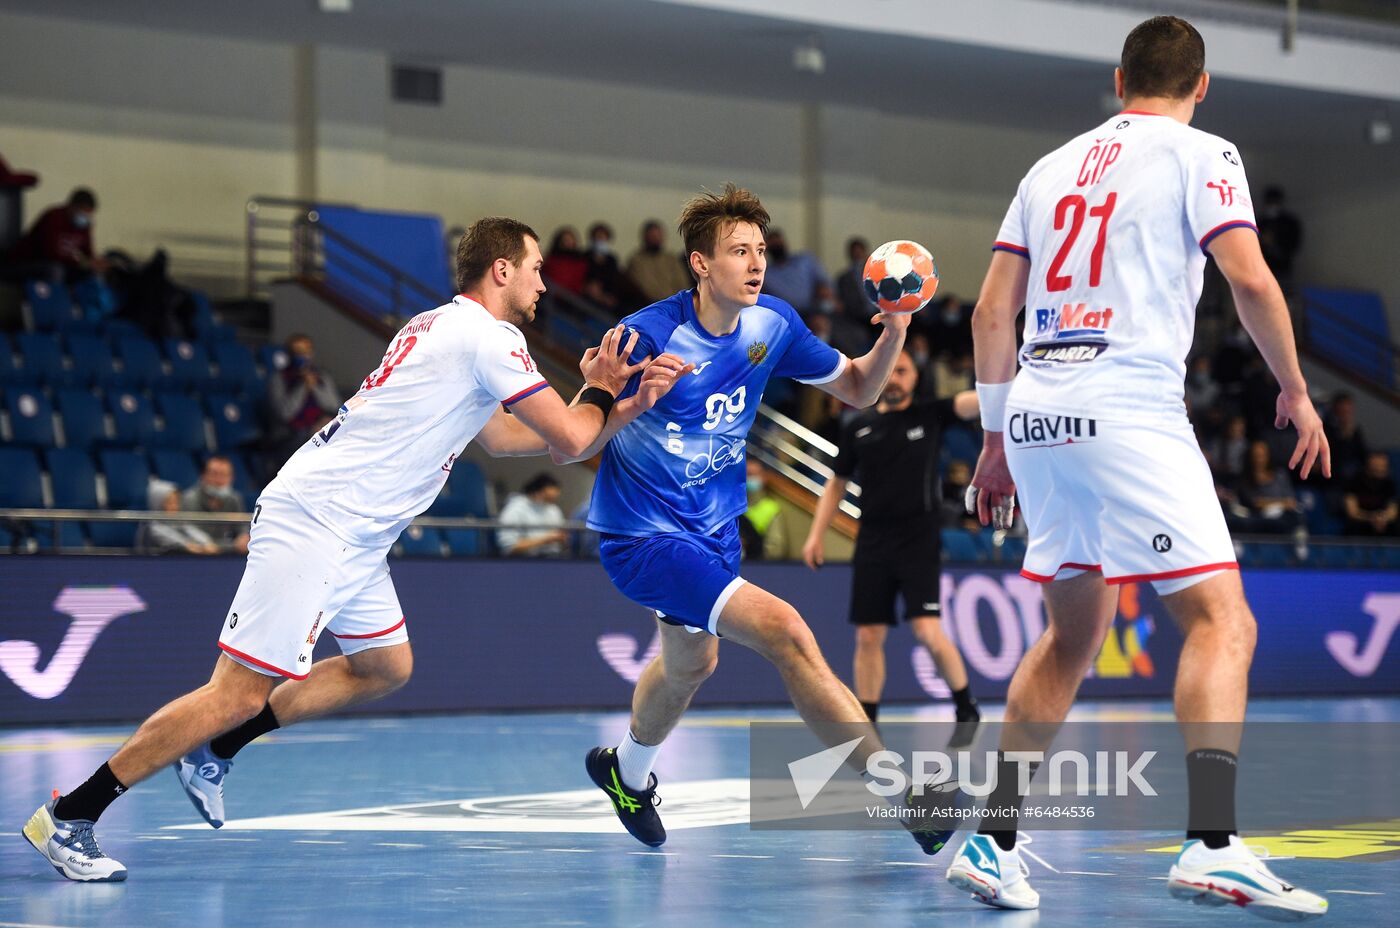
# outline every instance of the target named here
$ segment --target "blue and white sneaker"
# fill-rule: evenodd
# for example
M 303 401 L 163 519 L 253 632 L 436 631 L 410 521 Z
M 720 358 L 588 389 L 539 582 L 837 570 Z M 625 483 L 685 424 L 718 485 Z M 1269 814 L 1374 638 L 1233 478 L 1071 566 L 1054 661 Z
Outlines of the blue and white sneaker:
M 1280 880 L 1240 838 L 1232 835 L 1226 848 L 1210 849 L 1197 839 L 1186 841 L 1169 873 L 1168 889 L 1173 897 L 1208 906 L 1234 905 L 1272 921 L 1299 921 L 1324 915 L 1328 910 L 1328 902 L 1324 898 Z
M 105 855 L 100 848 L 95 837 L 93 822 L 84 820 L 60 820 L 53 817 L 53 809 L 59 798 L 56 792 L 54 798 L 37 810 L 23 828 L 22 834 L 31 844 L 61 875 L 71 880 L 85 882 L 117 882 L 127 880 L 127 870 L 121 863 Z
M 218 830 L 224 823 L 223 779 L 232 765 L 231 761 L 216 757 L 207 743 L 179 759 L 174 768 L 185 792 L 198 812 L 214 828 Z
M 1028 870 L 1017 850 L 1003 851 L 991 836 L 976 834 L 967 839 L 959 850 L 947 872 L 946 878 L 953 886 L 971 893 L 974 899 L 988 905 L 1001 908 L 1023 910 L 1038 909 L 1040 895 L 1027 883 Z

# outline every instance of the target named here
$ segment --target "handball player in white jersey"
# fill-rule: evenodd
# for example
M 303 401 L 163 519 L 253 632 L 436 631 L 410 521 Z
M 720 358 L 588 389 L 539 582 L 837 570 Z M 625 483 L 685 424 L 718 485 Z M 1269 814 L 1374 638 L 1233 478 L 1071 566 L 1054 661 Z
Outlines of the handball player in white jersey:
M 1330 476 L 1329 448 L 1299 368 L 1286 303 L 1261 254 L 1245 171 L 1236 145 L 1188 125 L 1208 89 L 1202 38 L 1188 22 L 1159 16 L 1136 27 L 1126 40 L 1114 82 L 1124 110 L 1036 162 L 1022 181 L 999 233 L 973 321 L 977 381 L 986 440 L 968 498 L 983 523 L 1007 524 L 1018 492 L 1030 535 L 1022 575 L 1044 584 L 1049 627 L 1024 657 L 1009 686 L 1007 723 L 1049 723 L 1041 733 L 1061 723 L 1114 618 L 1120 583 L 1150 582 L 1185 635 L 1175 687 L 1175 710 L 1186 740 L 1189 805 L 1187 838 L 1168 878 L 1175 897 L 1216 905 L 1233 904 L 1273 919 L 1293 920 L 1325 914 L 1326 900 L 1282 882 L 1242 844 L 1234 828 L 1235 769 L 1256 631 L 1211 476 L 1187 418 L 1182 388 L 1206 257 L 1211 255 L 1230 284 L 1243 322 L 1281 386 L 1275 425 L 1297 427 L 1298 441 L 1289 466 Z M 991 905 L 1028 910 L 1039 906 L 1016 849 L 1017 765 L 1003 758 L 981 831 L 965 843 L 948 871 L 949 881 Z M 1012 727 L 1003 738 L 1002 750 L 1045 750 L 1041 736 Z M 1025 320 L 1019 374 L 1014 324 L 1023 305 Z
M 170 764 L 198 811 L 214 828 L 223 825 L 222 783 L 233 753 L 264 732 L 388 694 L 407 682 L 413 666 L 406 627 L 385 557 L 403 529 L 433 502 L 456 460 L 473 439 L 492 455 L 576 454 L 594 444 L 611 414 L 626 422 L 654 404 L 688 368 L 670 354 L 628 363 L 637 337 L 624 344 L 624 329 L 613 328 L 579 364 L 587 385 L 568 406 L 537 371 L 519 326 L 532 320 L 543 287 L 538 236 L 527 225 L 508 218 L 481 219 L 462 237 L 457 256 L 459 297 L 418 315 L 400 330 L 378 366 L 324 428 L 292 456 L 256 501 L 246 570 L 222 626 L 219 657 L 209 684 L 160 708 L 86 783 L 38 808 L 23 833 L 62 875 L 79 881 L 120 881 L 128 871 L 101 852 L 92 826 L 112 799 Z M 343 656 L 311 663 L 315 642 L 324 633 L 334 636 Z M 615 398 L 637 373 L 642 388 L 613 408 Z

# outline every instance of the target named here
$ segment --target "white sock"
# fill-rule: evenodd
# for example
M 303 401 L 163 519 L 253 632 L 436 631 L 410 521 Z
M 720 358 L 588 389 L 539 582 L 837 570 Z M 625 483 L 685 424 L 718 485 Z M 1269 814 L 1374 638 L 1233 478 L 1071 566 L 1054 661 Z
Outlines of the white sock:
M 630 730 L 616 749 L 620 775 L 624 785 L 637 790 L 645 790 L 650 784 L 650 775 L 660 750 L 661 745 L 645 745 L 636 740 Z

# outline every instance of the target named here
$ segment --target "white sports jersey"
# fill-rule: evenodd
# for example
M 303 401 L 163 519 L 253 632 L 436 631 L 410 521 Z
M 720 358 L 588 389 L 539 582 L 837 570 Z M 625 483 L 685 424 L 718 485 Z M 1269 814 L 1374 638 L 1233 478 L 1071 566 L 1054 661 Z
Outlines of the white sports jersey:
M 1256 228 L 1242 159 L 1232 143 L 1161 115 L 1126 110 L 1040 160 L 1022 180 L 993 247 L 1025 256 L 1031 261 L 1021 366 L 1008 402 L 1019 409 L 1106 420 L 1180 422 L 1185 418 L 1183 383 L 1209 242 L 1223 231 L 1238 227 Z
M 365 546 L 392 543 L 413 518 L 428 508 L 443 486 L 456 459 L 502 403 L 507 406 L 548 387 L 528 352 L 522 333 L 512 325 L 494 318 L 478 303 L 460 295 L 450 303 L 414 317 L 400 331 L 380 364 L 325 428 L 310 439 L 284 464 L 277 479 L 298 502 L 350 544 Z

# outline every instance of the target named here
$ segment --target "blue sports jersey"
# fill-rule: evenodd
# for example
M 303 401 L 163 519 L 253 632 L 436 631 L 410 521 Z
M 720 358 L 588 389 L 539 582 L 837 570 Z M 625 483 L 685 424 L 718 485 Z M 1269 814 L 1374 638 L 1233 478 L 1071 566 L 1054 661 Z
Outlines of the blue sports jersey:
M 588 526 L 602 533 L 637 536 L 676 532 L 708 534 L 745 511 L 747 504 L 744 469 L 746 439 L 770 376 L 786 376 L 808 384 L 826 383 L 840 375 L 846 361 L 840 353 L 815 337 L 788 302 L 761 294 L 756 305 L 742 309 L 736 331 L 719 338 L 705 331 L 696 318 L 693 291 L 683 291 L 623 319 L 628 331 L 640 333 L 631 360 L 669 352 L 696 366 L 656 406 L 622 429 L 605 447 L 589 510 Z M 640 378 L 634 378 L 621 397 L 634 394 Z

